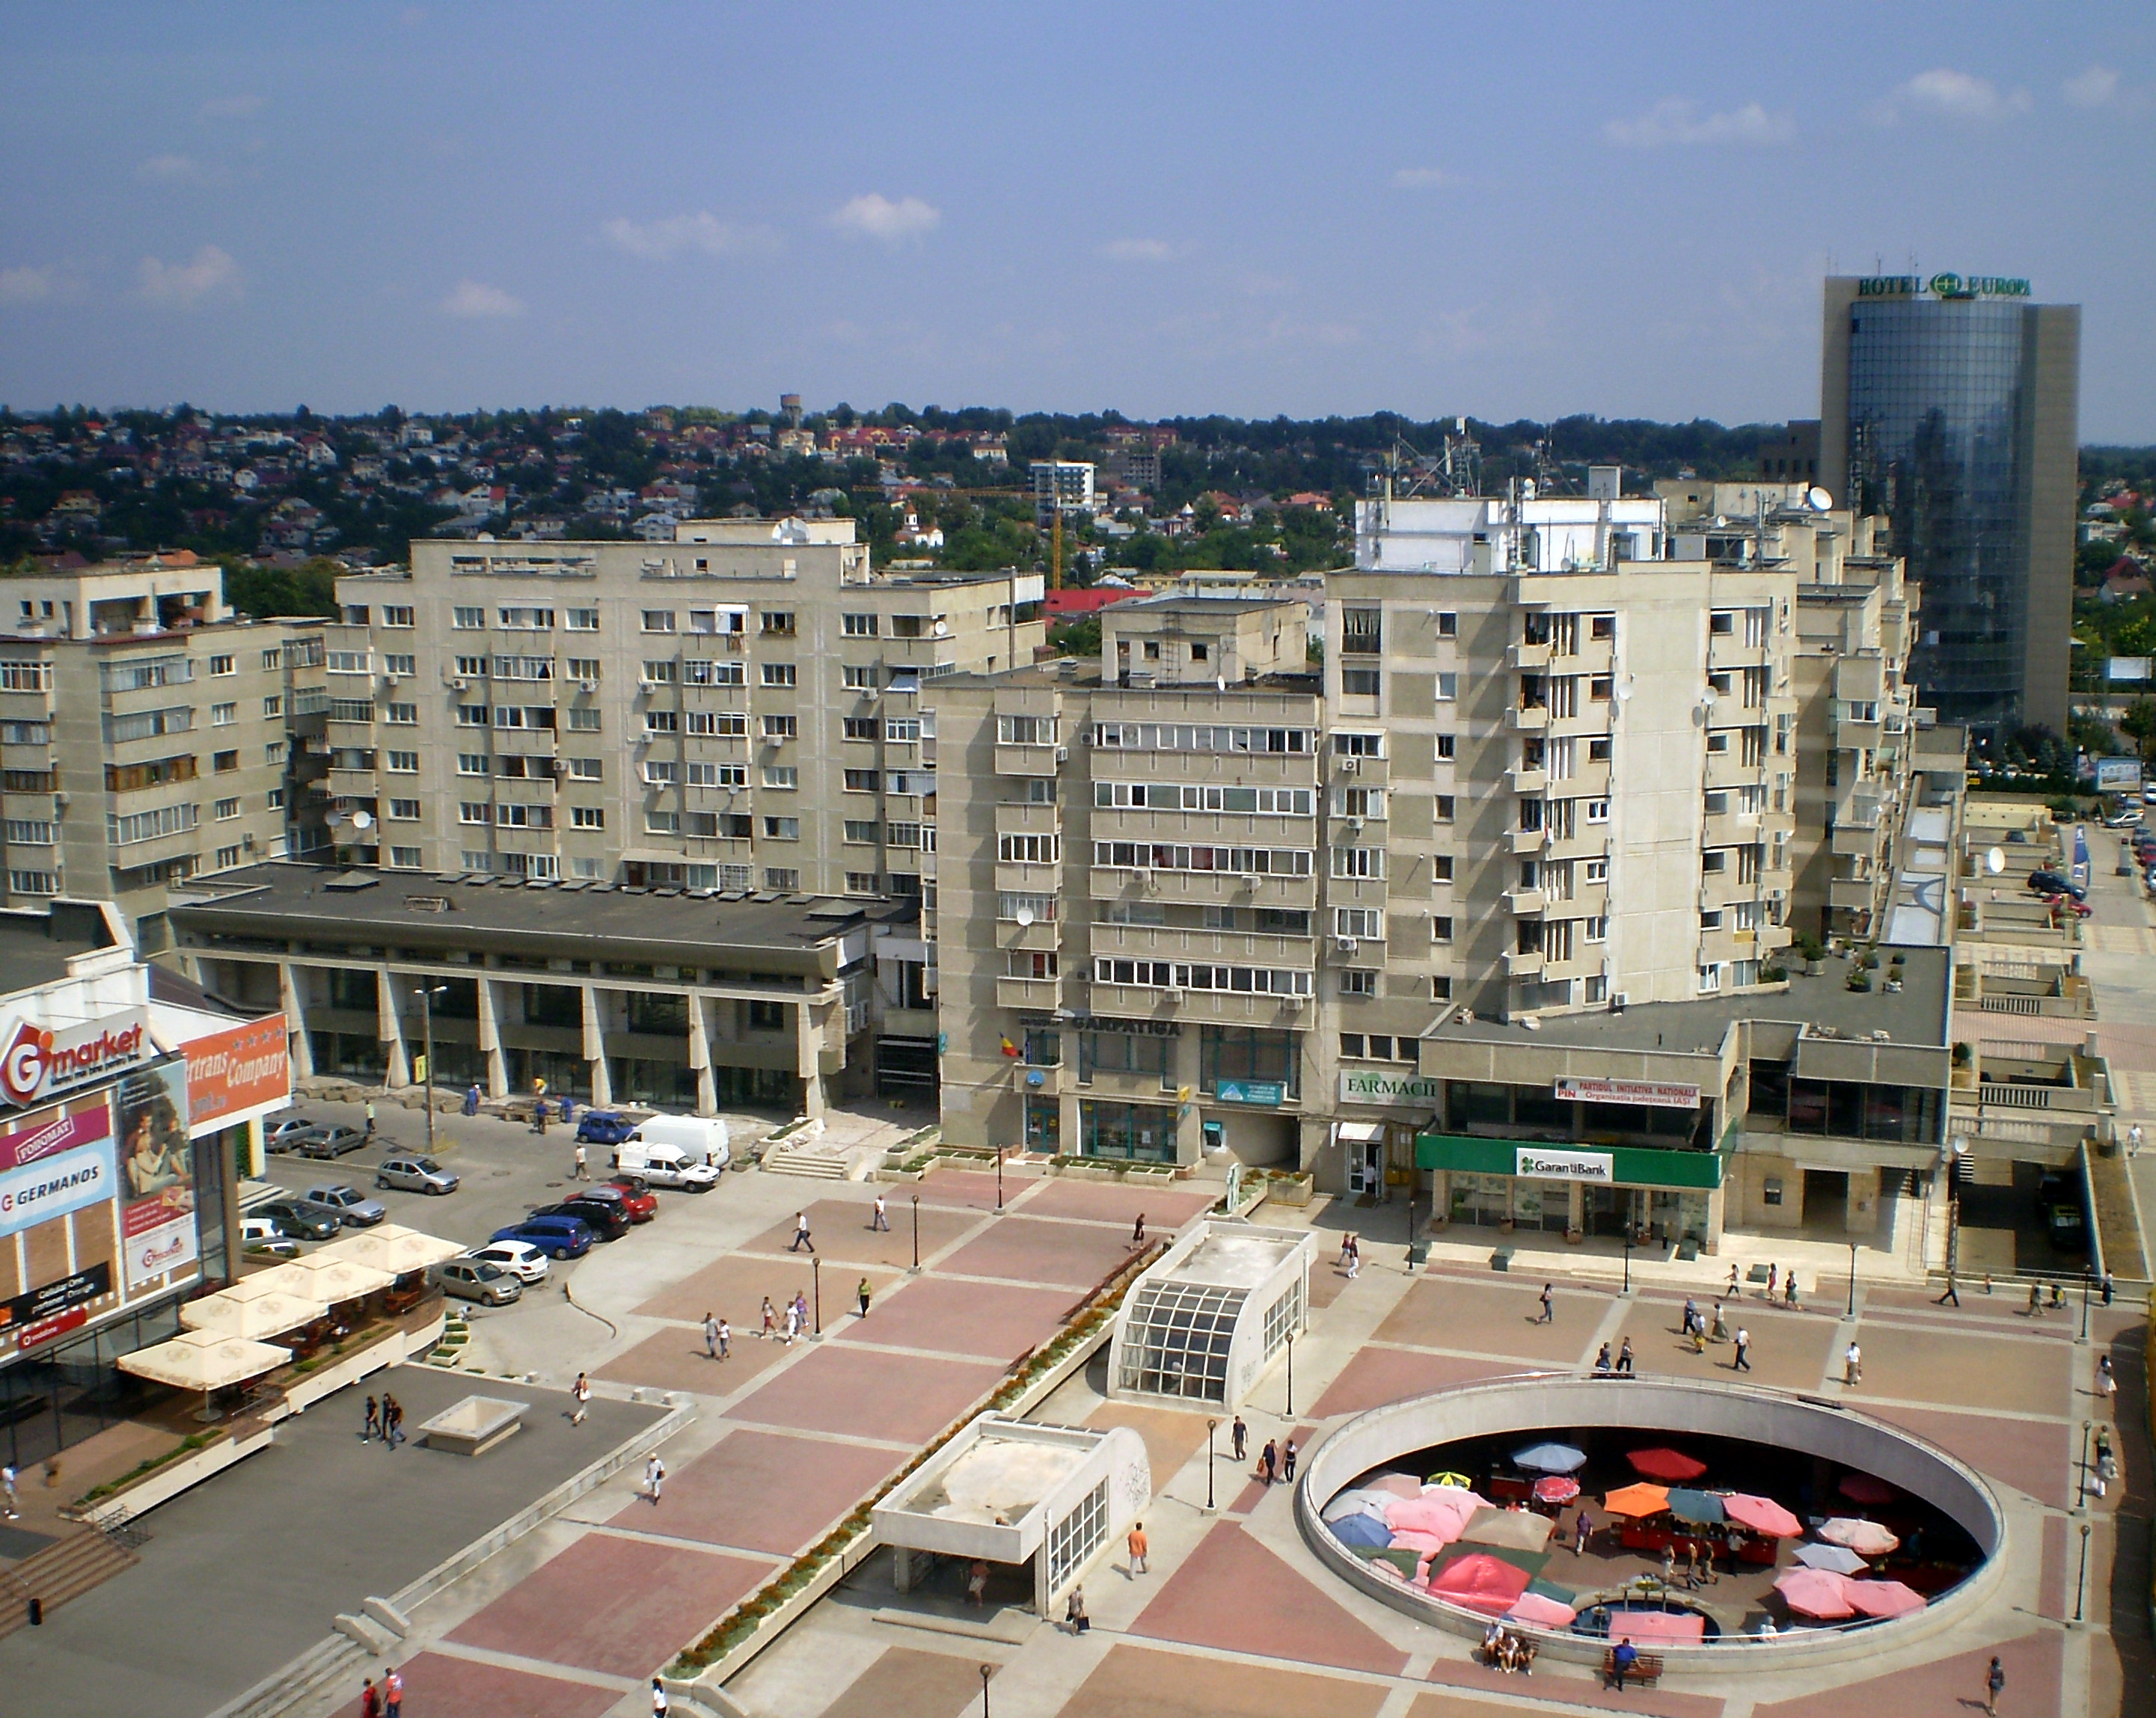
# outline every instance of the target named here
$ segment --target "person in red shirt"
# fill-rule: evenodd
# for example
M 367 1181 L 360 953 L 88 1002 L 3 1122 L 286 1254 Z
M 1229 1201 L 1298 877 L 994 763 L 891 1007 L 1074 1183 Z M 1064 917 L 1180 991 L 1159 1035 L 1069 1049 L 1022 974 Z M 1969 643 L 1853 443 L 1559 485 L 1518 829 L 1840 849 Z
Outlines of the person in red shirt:
M 381 1718 L 381 1700 L 379 1692 L 372 1679 L 365 1679 L 361 1706 L 362 1718 Z

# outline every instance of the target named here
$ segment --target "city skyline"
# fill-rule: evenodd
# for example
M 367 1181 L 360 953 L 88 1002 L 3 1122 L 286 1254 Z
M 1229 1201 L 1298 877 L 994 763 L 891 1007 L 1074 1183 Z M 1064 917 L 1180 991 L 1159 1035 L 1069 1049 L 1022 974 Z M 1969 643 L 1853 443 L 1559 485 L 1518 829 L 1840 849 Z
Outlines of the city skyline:
M 2156 441 L 2156 416 L 2133 384 L 2156 341 L 2136 315 L 2149 241 L 2107 211 L 2111 186 L 2145 182 L 2156 131 L 2148 21 L 2124 8 L 2089 8 L 2071 44 L 2002 8 L 1878 13 L 1815 7 L 1803 21 L 1573 16 L 1558 31 L 1467 13 L 1334 18 L 1195 10 L 1169 19 L 1105 8 L 1047 19 L 945 8 L 871 33 L 866 15 L 643 11 L 598 33 L 563 15 L 366 7 L 311 18 L 238 8 L 182 18 L 118 7 L 17 23 L 7 54 L 18 97 L 3 121 L 18 167 L 0 199 L 0 400 L 330 411 L 702 401 L 742 406 L 796 389 L 813 401 L 1177 413 L 1596 415 L 1758 422 L 1815 415 L 1820 284 L 1827 274 L 1951 270 L 2030 277 L 2041 299 L 2087 306 L 2084 442 Z

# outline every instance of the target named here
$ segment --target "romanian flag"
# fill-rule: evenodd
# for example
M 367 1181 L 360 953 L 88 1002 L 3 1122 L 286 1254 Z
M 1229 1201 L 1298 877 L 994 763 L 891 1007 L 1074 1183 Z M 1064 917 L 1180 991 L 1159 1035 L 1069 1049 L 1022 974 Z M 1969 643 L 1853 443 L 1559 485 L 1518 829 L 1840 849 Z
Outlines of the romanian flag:
M 1019 1054 L 1019 1046 L 1006 1035 L 1001 1038 L 1000 1044 L 1001 1053 L 1007 1057 L 1016 1059 Z

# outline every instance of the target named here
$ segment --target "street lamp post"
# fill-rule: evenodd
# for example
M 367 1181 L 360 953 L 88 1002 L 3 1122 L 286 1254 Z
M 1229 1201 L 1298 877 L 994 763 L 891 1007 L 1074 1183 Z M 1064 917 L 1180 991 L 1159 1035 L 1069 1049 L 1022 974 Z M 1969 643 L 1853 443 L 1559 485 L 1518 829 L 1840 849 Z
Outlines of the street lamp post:
M 983 1694 L 982 1718 L 989 1718 L 989 1684 L 993 1667 L 987 1664 L 983 1664 L 978 1667 L 982 1682 Z
M 431 1029 L 431 998 L 434 994 L 445 993 L 448 987 L 445 984 L 438 986 L 421 986 L 417 992 L 423 1005 L 423 1078 L 421 1083 L 425 1118 L 427 1151 L 430 1158 L 434 1153 L 434 1113 L 431 1100 L 431 1087 L 434 1070 Z
M 814 1334 L 820 1338 L 820 1258 L 812 1254 L 812 1292 L 814 1305 Z
M 1634 1243 L 1630 1214 L 1627 1212 L 1623 1227 L 1624 1275 L 1622 1293 L 1629 1296 L 1630 1291 L 1630 1255 Z
M 2077 1509 L 2086 1509 L 2088 1492 L 2089 1459 L 2088 1454 L 2092 1423 L 2090 1420 L 2085 1419 L 2083 1424 L 2077 1487 L 2079 1494 L 2075 1505 Z
M 2084 1522 L 2081 1527 L 2079 1571 L 2076 1608 L 2074 1620 L 2077 1624 L 2083 1621 L 2088 1544 L 2091 1530 L 2089 1523 Z
M 2088 1341 L 2091 1300 L 2091 1280 L 2085 1270 L 2082 1285 L 2082 1323 L 2078 1341 L 2082 1343 Z
M 998 1143 L 996 1152 L 997 1211 L 1000 1215 L 1004 1208 L 1003 1173 L 1004 1156 L 1004 1147 Z
M 1853 1317 L 1858 1248 L 1858 1243 L 1851 1240 L 1849 1244 L 1851 1254 L 1851 1262 L 1848 1282 L 1847 1315 Z
M 1206 1509 L 1209 1514 L 1214 1510 L 1214 1487 L 1215 1433 L 1218 1424 L 1218 1418 L 1209 1418 L 1207 1423 L 1208 1429 L 1208 1494 Z
M 920 1197 L 918 1194 L 911 1196 L 912 1222 L 912 1271 L 917 1274 L 921 1269 L 920 1258 L 919 1214 Z
M 1293 1354 L 1293 1332 L 1290 1330 L 1286 1339 L 1286 1399 L 1285 1417 L 1291 1420 L 1294 1415 L 1292 1357 Z

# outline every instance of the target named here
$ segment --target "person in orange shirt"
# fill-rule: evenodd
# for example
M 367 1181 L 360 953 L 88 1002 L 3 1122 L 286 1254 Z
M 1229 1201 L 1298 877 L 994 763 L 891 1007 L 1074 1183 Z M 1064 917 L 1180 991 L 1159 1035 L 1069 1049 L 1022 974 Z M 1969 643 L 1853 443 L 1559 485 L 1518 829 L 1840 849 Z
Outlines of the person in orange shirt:
M 1130 1572 L 1133 1577 L 1148 1572 L 1147 1558 L 1148 1541 L 1142 1521 L 1134 1522 L 1127 1536 L 1127 1546 L 1130 1560 Z

